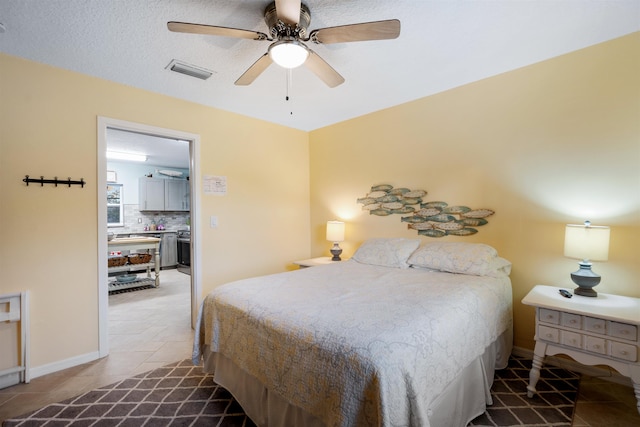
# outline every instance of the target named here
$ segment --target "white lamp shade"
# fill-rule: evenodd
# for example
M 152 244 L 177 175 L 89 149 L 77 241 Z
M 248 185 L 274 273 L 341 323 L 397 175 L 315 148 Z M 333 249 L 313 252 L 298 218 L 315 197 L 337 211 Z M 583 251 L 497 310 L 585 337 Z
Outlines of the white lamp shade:
M 592 226 L 567 224 L 565 230 L 564 256 L 571 258 L 595 261 L 606 261 L 608 257 L 610 232 L 610 228 L 606 226 Z
M 305 62 L 309 55 L 308 49 L 303 45 L 295 41 L 280 41 L 271 45 L 269 49 L 269 55 L 276 64 L 284 68 L 290 69 L 298 67 Z
M 344 241 L 344 234 L 345 226 L 344 222 L 338 221 L 328 221 L 326 231 L 326 240 L 333 242 L 340 242 Z

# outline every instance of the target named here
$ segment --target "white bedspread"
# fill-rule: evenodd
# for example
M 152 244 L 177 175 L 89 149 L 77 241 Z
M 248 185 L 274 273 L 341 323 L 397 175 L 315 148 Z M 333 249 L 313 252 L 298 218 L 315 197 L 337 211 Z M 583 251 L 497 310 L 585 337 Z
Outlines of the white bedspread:
M 234 282 L 215 289 L 205 300 L 200 311 L 194 346 L 194 363 L 200 360 L 203 345 L 228 357 L 240 367 L 286 399 L 324 421 L 327 426 L 428 426 L 428 407 L 459 372 L 482 353 L 512 322 L 512 300 L 510 280 L 507 276 L 497 278 L 435 272 L 416 269 L 398 269 L 360 264 L 352 260 L 338 263 Z

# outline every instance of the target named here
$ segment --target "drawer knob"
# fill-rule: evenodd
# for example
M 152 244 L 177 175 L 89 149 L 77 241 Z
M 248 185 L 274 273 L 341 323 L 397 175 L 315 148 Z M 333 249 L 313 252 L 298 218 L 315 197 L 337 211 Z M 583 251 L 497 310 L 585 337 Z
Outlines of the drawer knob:
M 629 334 L 629 331 L 627 330 L 621 330 L 621 334 L 625 335 Z
M 575 324 L 577 322 L 575 321 L 577 320 L 574 319 L 570 320 L 571 325 L 572 324 Z
M 600 347 L 599 345 L 594 345 L 594 347 L 593 348 L 597 350 L 601 348 Z
M 619 352 L 621 353 L 620 354 L 624 356 L 625 356 L 629 353 L 628 352 L 623 350 Z
M 547 333 L 546 336 L 548 338 L 552 338 L 553 335 L 551 333 Z

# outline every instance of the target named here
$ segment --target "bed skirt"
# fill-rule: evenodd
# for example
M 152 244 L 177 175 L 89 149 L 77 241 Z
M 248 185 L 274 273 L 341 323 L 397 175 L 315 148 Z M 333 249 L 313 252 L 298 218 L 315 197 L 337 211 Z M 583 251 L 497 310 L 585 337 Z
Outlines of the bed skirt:
M 429 427 L 464 427 L 470 421 L 484 412 L 487 405 L 493 404 L 490 392 L 494 377 L 495 370 L 506 368 L 511 351 L 513 340 L 512 329 L 508 329 L 499 338 L 486 348 L 485 352 L 462 371 L 433 402 L 429 409 Z M 322 421 L 291 403 L 277 393 L 269 390 L 253 376 L 241 369 L 231 360 L 223 355 L 210 352 L 207 345 L 204 351 L 204 371 L 214 374 L 214 380 L 230 392 L 241 405 L 247 414 L 256 425 L 274 427 L 316 427 L 325 426 Z

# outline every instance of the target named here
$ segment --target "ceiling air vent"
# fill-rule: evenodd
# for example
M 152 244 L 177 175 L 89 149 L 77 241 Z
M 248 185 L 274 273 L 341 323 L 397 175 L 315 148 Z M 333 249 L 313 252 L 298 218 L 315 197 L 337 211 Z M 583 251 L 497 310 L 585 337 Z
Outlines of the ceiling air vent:
M 213 73 L 213 71 L 210 71 L 203 68 L 184 63 L 174 59 L 167 65 L 166 69 L 179 73 L 198 78 L 204 80 L 208 79 Z

